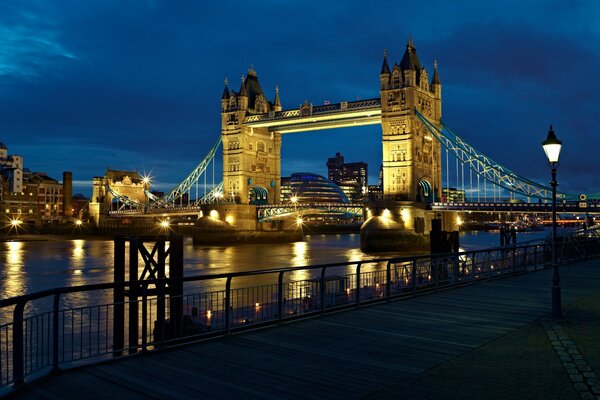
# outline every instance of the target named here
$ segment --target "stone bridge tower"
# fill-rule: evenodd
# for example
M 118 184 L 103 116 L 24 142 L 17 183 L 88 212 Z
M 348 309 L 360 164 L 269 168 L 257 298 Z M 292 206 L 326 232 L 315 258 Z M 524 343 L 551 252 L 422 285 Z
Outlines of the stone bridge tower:
M 241 86 L 238 92 L 229 91 L 227 79 L 221 102 L 222 108 L 223 181 L 224 195 L 226 199 L 243 204 L 275 204 L 280 202 L 280 165 L 281 133 L 269 131 L 268 127 L 254 128 L 245 126 L 244 121 L 247 116 L 260 114 L 280 112 L 282 108 L 277 88 L 273 102 L 268 100 L 260 85 L 254 68 L 250 68 L 247 77 L 242 76 Z
M 433 77 L 430 82 L 428 73 L 419 61 L 412 37 L 406 45 L 406 49 L 400 63 L 395 63 L 391 69 L 385 53 L 380 76 L 380 83 L 383 159 L 383 189 L 384 197 L 389 200 L 431 203 L 433 201 L 439 201 L 441 192 L 441 144 L 431 136 L 415 114 L 415 108 L 437 126 L 440 126 L 441 110 L 441 84 L 437 69 L 437 63 L 434 63 Z

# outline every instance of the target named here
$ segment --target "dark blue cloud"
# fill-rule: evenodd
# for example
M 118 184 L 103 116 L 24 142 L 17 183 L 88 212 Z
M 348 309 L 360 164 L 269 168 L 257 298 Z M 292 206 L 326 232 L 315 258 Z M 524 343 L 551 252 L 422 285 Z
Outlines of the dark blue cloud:
M 378 74 L 384 47 L 395 62 L 400 59 L 409 33 L 413 33 L 422 63 L 430 70 L 434 59 L 439 59 L 444 95 L 444 120 L 459 134 L 476 147 L 521 174 L 546 182 L 548 173 L 540 145 L 551 122 L 565 145 L 560 175 L 563 190 L 584 191 L 593 186 L 596 167 L 594 161 L 600 142 L 594 128 L 598 105 L 600 51 L 598 45 L 600 7 L 592 1 L 504 2 L 380 2 L 372 6 L 362 1 L 330 3 L 313 1 L 217 2 L 144 1 L 128 2 L 114 0 L 41 2 L 9 0 L 0 3 L 0 141 L 6 142 L 11 152 L 24 155 L 26 166 L 60 177 L 62 170 L 73 170 L 76 181 L 88 181 L 107 167 L 149 169 L 166 185 L 180 181 L 198 163 L 220 133 L 219 101 L 225 76 L 237 91 L 240 77 L 254 63 L 264 90 L 272 97 L 278 84 L 284 108 L 295 108 L 305 100 L 318 104 L 378 96 Z M 372 181 L 376 179 L 380 161 L 380 127 L 371 127 L 295 134 L 284 137 L 282 170 L 288 174 L 304 168 L 324 174 L 326 158 L 341 150 L 349 161 L 368 161 Z

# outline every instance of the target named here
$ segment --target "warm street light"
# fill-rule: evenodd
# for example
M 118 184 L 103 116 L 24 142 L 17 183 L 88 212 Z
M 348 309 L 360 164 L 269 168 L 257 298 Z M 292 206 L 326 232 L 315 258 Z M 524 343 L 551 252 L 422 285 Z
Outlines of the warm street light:
M 557 319 L 562 317 L 561 306 L 561 293 L 559 269 L 556 258 L 556 192 L 557 182 L 556 177 L 562 143 L 556 136 L 551 125 L 546 139 L 542 144 L 543 148 L 548 160 L 549 165 L 551 169 L 551 175 L 552 179 L 550 183 L 552 187 L 552 275 L 551 298 L 551 317 Z
M 290 199 L 291 203 L 296 204 L 298 202 L 298 198 L 296 196 L 292 196 Z

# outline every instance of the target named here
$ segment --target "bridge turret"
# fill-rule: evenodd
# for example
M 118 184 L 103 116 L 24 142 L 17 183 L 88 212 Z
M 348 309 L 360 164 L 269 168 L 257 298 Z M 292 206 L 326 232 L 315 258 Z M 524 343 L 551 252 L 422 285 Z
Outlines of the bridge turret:
M 382 160 L 383 190 L 385 198 L 397 201 L 412 201 L 428 203 L 438 198 L 441 188 L 440 143 L 432 141 L 414 112 L 417 110 L 438 125 L 441 112 L 441 84 L 430 84 L 428 71 L 421 65 L 412 36 L 408 40 L 401 61 L 391 69 L 389 84 L 386 88 L 383 84 L 385 69 L 385 64 L 380 74 L 381 90 L 381 107 L 383 150 Z M 434 70 L 432 80 L 440 80 Z
M 384 55 L 382 67 L 380 74 L 380 90 L 384 90 L 389 88 L 390 78 L 390 70 L 387 59 L 387 50 L 384 50 Z
M 276 87 L 276 93 L 273 105 L 273 111 L 277 112 L 282 111 L 282 107 L 279 95 L 279 90 L 277 85 Z
M 416 48 L 415 48 L 412 36 L 411 34 L 407 43 L 405 52 L 400 62 L 399 66 L 404 76 L 404 86 L 414 86 L 419 87 L 420 75 L 422 67 L 416 52 Z
M 222 104 L 222 112 L 223 112 L 227 111 L 228 107 L 229 99 L 230 95 L 228 87 L 228 80 L 226 77 L 224 83 L 225 85 L 223 93 L 221 100 Z

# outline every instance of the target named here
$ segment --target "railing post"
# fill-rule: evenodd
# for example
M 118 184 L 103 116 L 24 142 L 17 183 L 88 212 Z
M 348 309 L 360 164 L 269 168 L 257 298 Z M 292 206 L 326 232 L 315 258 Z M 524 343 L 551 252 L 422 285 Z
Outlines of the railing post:
M 142 332 L 142 346 L 141 348 L 142 352 L 147 351 L 147 320 L 148 316 L 147 307 L 147 284 L 144 284 L 142 288 L 142 328 L 141 326 Z
M 431 260 L 432 262 L 433 275 L 434 283 L 435 290 L 437 291 L 439 287 L 439 277 L 440 259 L 439 257 L 436 257 Z
M 534 247 L 534 270 L 537 270 L 538 268 L 539 261 L 538 258 L 538 247 L 536 244 Z
M 387 262 L 386 271 L 386 297 L 389 302 L 391 295 L 391 261 L 389 261 Z
M 511 250 L 512 258 L 512 267 L 513 273 L 515 273 L 517 269 L 516 260 L 516 250 L 513 246 L 513 249 Z
M 129 294 L 128 298 L 129 302 L 128 306 L 129 312 L 129 338 L 128 340 L 129 354 L 133 354 L 137 353 L 138 341 L 138 319 L 139 315 L 138 291 L 139 287 L 138 280 L 138 236 L 130 237 L 129 260 L 129 279 L 130 283 L 129 288 Z
M 417 262 L 415 258 L 412 262 L 411 266 L 411 270 L 412 290 L 413 296 L 417 295 L 416 294 L 417 287 L 416 283 L 417 277 Z
M 169 240 L 169 270 L 170 322 L 170 331 L 173 338 L 177 338 L 183 336 L 183 305 L 184 301 L 183 292 L 183 237 L 179 235 L 171 234 Z
M 121 236 L 117 236 L 114 240 L 114 280 L 115 286 L 113 290 L 113 352 L 114 356 L 121 356 L 124 345 L 124 288 L 123 284 L 125 275 L 125 237 Z
M 326 284 L 325 277 L 326 269 L 324 266 L 321 271 L 320 290 L 320 310 L 322 314 L 325 312 L 325 303 L 326 295 L 325 297 L 326 288 Z
M 164 237 L 158 237 L 154 246 L 157 246 L 157 276 L 158 282 L 156 283 L 157 291 L 157 309 L 156 313 L 157 317 L 158 330 L 160 337 L 161 347 L 164 343 L 166 338 L 166 293 L 165 289 L 166 283 L 165 266 L 166 262 L 165 239 Z
M 277 298 L 278 304 L 278 315 L 279 323 L 283 323 L 283 281 L 284 271 L 280 271 L 278 277 L 278 300 Z
M 231 304 L 231 283 L 232 277 L 228 276 L 226 281 L 225 306 L 225 333 L 226 335 L 230 334 L 231 324 L 231 316 L 230 312 Z
M 19 302 L 15 305 L 13 317 L 13 336 L 12 340 L 13 352 L 13 381 L 15 386 L 19 386 L 23 384 L 24 380 L 24 348 L 23 350 L 24 342 L 23 317 L 25 302 Z
M 356 270 L 356 302 L 357 306 L 360 305 L 361 297 L 361 265 L 360 261 L 357 265 Z
M 58 371 L 59 367 L 59 311 L 60 297 L 60 293 L 56 292 L 53 297 L 53 371 Z
M 458 272 L 460 264 L 460 257 L 461 256 L 457 255 L 453 258 L 453 279 L 455 287 L 457 284 L 458 286 L 459 280 L 459 272 Z

